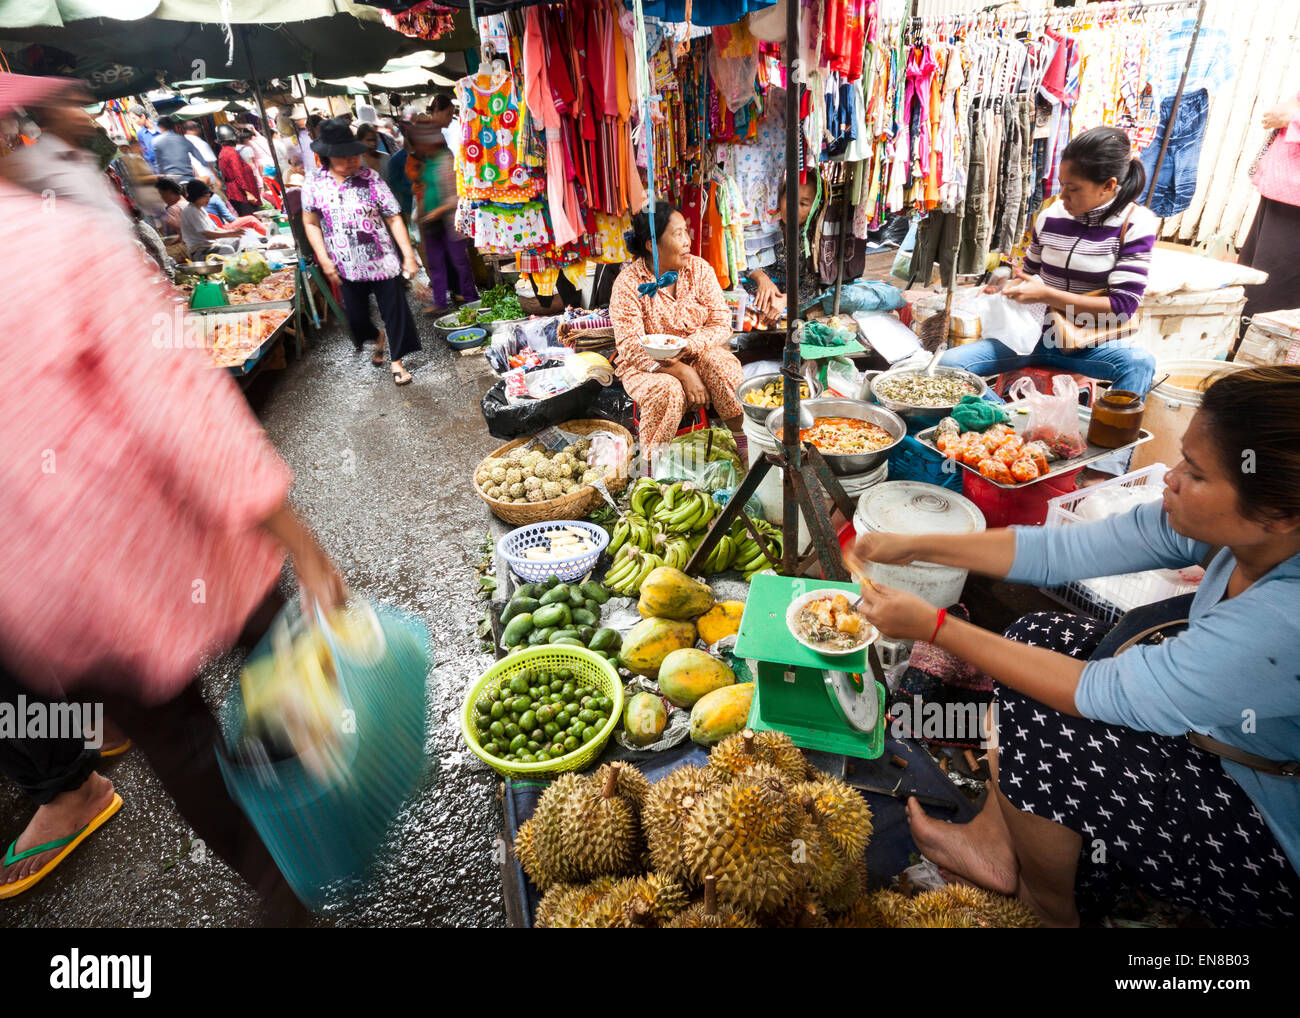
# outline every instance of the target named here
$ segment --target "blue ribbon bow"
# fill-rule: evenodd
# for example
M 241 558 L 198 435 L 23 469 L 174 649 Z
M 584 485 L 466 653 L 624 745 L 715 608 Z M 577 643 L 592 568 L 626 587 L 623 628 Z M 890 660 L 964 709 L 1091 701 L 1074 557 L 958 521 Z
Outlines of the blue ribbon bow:
M 655 280 L 648 281 L 638 286 L 638 292 L 644 296 L 651 297 L 660 289 L 671 286 L 678 281 L 678 272 L 674 270 L 665 272 Z

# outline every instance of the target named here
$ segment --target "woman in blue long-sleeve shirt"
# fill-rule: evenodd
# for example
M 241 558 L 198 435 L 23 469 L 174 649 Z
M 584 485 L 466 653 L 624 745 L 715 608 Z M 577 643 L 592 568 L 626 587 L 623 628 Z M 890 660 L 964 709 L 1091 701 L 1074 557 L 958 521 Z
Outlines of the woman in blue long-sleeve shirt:
M 1300 910 L 1300 676 L 1300 367 L 1265 367 L 1230 373 L 1210 386 L 1182 441 L 1183 459 L 1167 474 L 1164 500 L 1096 523 L 1050 528 L 1019 527 L 966 536 L 866 535 L 854 551 L 859 558 L 884 563 L 930 561 L 1037 585 L 1208 561 L 1185 631 L 1156 645 L 1137 645 L 1115 657 L 1082 660 L 1098 640 L 1097 623 L 1064 613 L 1043 613 L 1018 621 L 1004 638 L 942 614 L 914 595 L 864 584 L 864 612 L 886 636 L 930 641 L 997 679 L 998 748 L 990 754 L 995 785 L 978 819 L 964 826 L 928 818 L 913 799 L 907 809 L 914 839 L 927 858 L 973 882 L 1023 899 L 1050 925 L 1078 924 L 1077 897 L 1093 897 L 1124 881 L 1228 925 L 1288 925 Z M 1200 733 L 1230 747 L 1226 755 L 1195 746 L 1187 734 Z M 1230 758 L 1247 753 L 1253 767 Z

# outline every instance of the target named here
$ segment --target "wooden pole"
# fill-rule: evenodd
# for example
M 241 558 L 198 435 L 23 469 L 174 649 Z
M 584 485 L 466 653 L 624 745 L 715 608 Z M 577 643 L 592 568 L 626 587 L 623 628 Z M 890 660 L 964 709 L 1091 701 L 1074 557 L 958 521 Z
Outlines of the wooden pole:
M 799 159 L 801 132 L 799 116 L 798 48 L 800 3 L 791 0 L 787 4 L 785 59 L 787 72 L 786 113 L 786 214 L 785 218 L 787 323 L 782 365 L 783 393 L 782 442 L 784 451 L 783 502 L 784 573 L 790 576 L 795 575 L 799 554 L 799 508 L 793 474 L 801 466 L 801 448 L 799 440 L 800 370 L 799 332 L 796 321 L 799 311 L 799 283 L 802 251 L 799 246 Z

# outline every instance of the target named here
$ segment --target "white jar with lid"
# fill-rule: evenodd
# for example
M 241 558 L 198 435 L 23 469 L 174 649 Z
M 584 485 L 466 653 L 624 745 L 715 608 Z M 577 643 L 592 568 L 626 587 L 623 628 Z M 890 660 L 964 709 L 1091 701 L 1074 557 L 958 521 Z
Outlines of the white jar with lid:
M 913 481 L 888 481 L 873 486 L 862 494 L 854 518 L 855 531 L 860 535 L 871 531 L 904 534 L 964 534 L 981 532 L 986 529 L 986 521 L 980 509 L 966 497 L 939 486 Z M 918 561 L 905 565 L 865 564 L 865 576 L 876 583 L 913 593 L 937 607 L 947 607 L 959 601 L 967 576 L 967 570 L 931 563 Z

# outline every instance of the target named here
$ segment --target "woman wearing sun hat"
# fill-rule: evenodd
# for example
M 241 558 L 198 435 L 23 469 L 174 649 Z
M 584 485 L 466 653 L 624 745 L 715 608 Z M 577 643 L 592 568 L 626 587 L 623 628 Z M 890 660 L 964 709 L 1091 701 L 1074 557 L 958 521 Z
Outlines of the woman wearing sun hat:
M 369 295 L 375 295 L 387 335 L 393 379 L 400 386 L 413 380 L 402 364 L 404 356 L 421 348 L 413 318 L 406 300 L 402 276 L 412 277 L 418 268 L 396 197 L 378 173 L 361 163 L 362 154 L 368 150 L 343 120 L 335 118 L 323 122 L 311 149 L 321 157 L 323 168 L 309 176 L 302 189 L 303 228 L 324 274 L 341 289 L 345 313 L 358 348 L 370 339 L 376 341 L 372 362 L 382 366 L 385 337 L 372 323 L 369 313 Z

